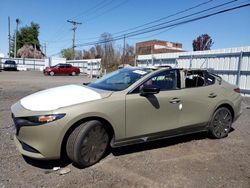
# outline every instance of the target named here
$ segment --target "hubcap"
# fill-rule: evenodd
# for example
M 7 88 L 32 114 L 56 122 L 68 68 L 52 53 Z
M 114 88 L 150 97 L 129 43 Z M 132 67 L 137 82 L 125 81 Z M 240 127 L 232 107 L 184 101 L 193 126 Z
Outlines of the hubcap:
M 72 72 L 72 76 L 75 76 L 77 74 L 74 72 Z
M 223 137 L 227 135 L 230 130 L 232 122 L 232 118 L 230 112 L 225 109 L 222 109 L 216 113 L 213 120 L 213 130 L 214 134 L 218 137 Z
M 94 163 L 100 159 L 105 151 L 108 143 L 108 136 L 104 128 L 100 126 L 96 126 L 89 131 L 83 140 L 81 146 L 80 156 L 81 160 L 82 160 L 89 163 Z

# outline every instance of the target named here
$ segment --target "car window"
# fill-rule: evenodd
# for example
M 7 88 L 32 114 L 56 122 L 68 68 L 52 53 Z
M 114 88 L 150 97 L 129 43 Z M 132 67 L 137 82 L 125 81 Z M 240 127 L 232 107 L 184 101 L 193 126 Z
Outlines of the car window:
M 155 75 L 148 79 L 139 86 L 133 91 L 130 93 L 139 93 L 142 88 L 146 86 L 149 86 L 156 87 L 160 88 L 160 91 L 164 91 L 177 89 L 180 88 L 179 83 L 178 81 L 179 77 L 177 73 L 177 70 L 167 70 L 162 72 L 161 72 L 156 75 Z
M 10 64 L 15 65 L 17 63 L 14 61 L 5 61 L 5 64 Z
M 67 68 L 71 68 L 73 66 L 70 64 L 66 64 L 65 67 Z
M 119 69 L 93 82 L 88 85 L 90 87 L 106 90 L 116 91 L 120 91 L 125 89 L 144 76 L 148 74 L 148 73 L 152 71 L 148 69 L 136 68 L 122 68 L 124 69 Z
M 204 76 L 203 71 L 196 71 L 190 70 L 192 71 L 186 71 L 185 74 L 185 87 L 188 88 L 196 87 L 200 87 L 205 85 L 205 80 Z
M 61 65 L 63 64 L 59 65 L 59 68 L 65 68 L 65 65 Z

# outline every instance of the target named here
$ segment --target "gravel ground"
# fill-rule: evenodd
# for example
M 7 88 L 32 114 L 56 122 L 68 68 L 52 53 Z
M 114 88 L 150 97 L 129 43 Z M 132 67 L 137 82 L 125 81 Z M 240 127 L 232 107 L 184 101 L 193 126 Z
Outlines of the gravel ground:
M 87 77 L 81 76 L 55 76 L 53 77 L 43 76 L 41 72 L 0 72 L 0 188 L 3 187 L 212 187 L 232 187 L 239 188 L 241 187 L 250 188 L 250 127 L 250 99 L 245 97 L 242 106 L 243 112 L 241 116 L 234 124 L 234 129 L 227 138 L 219 140 L 207 138 L 207 134 L 196 134 L 163 140 L 155 142 L 114 149 L 99 163 L 91 167 L 84 169 L 79 169 L 75 167 L 67 161 L 40 161 L 23 158 L 16 149 L 11 133 L 11 128 L 12 122 L 10 114 L 10 106 L 24 96 L 43 89 L 61 85 L 75 83 L 79 84 L 90 81 Z M 58 166 L 62 168 L 68 168 L 72 171 L 64 175 L 59 175 L 59 171 L 53 171 L 52 168 Z

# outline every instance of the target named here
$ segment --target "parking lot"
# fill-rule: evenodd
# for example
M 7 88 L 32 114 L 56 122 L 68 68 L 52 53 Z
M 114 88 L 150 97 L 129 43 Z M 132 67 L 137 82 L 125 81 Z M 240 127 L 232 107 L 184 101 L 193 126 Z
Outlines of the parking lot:
M 250 188 L 250 98 L 244 98 L 242 105 L 242 115 L 233 125 L 234 128 L 227 138 L 218 140 L 208 138 L 206 134 L 196 134 L 174 138 L 143 144 L 112 149 L 108 155 L 96 165 L 85 169 L 79 169 L 75 167 L 67 161 L 40 161 L 23 158 L 20 153 L 16 150 L 11 132 L 11 128 L 12 122 L 10 109 L 11 105 L 23 97 L 40 90 L 57 86 L 69 84 L 80 84 L 91 81 L 88 77 L 82 75 L 76 76 L 45 76 L 40 72 L 31 71 L 25 72 L 3 72 L 0 72 L 0 188 L 3 187 L 232 187 L 239 188 L 241 187 Z M 52 171 L 53 167 L 69 168 L 70 172 L 64 175 L 59 175 L 58 171 Z

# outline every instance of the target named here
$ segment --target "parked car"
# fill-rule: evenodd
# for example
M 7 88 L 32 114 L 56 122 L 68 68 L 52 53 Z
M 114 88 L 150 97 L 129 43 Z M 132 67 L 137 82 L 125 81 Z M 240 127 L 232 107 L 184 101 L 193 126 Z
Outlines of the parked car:
M 220 77 L 211 73 L 206 70 L 178 69 L 168 67 L 156 69 L 150 69 L 134 67 L 127 67 L 111 73 L 87 85 L 70 85 L 53 88 L 35 93 L 20 100 L 11 107 L 13 121 L 14 140 L 19 151 L 24 155 L 39 159 L 59 159 L 65 150 L 68 157 L 78 166 L 85 167 L 95 164 L 102 158 L 108 146 L 117 147 L 146 142 L 154 140 L 197 132 L 207 132 L 215 138 L 223 138 L 228 136 L 233 122 L 239 117 L 241 100 L 240 90 L 237 86 L 229 84 Z
M 17 71 L 17 65 L 15 61 L 11 60 L 6 60 L 4 63 L 3 67 L 4 71 Z
M 49 76 L 60 75 L 70 75 L 74 76 L 80 74 L 80 69 L 71 65 L 72 64 L 57 64 L 57 65 L 49 67 L 46 67 L 43 72 L 44 72 L 45 75 L 51 75 Z

